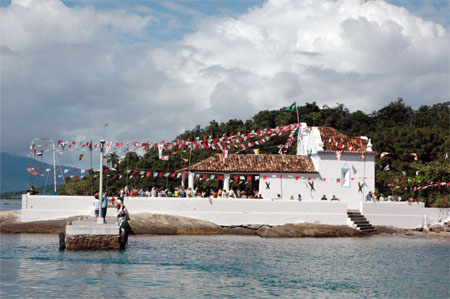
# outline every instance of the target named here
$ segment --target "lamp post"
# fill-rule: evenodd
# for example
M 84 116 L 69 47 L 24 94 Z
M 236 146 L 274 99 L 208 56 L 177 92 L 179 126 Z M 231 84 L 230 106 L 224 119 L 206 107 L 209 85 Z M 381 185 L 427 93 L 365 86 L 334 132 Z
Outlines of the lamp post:
M 103 183 L 103 156 L 104 150 L 105 140 L 101 140 L 100 143 L 100 161 L 99 180 L 99 196 L 100 202 L 99 217 L 97 220 L 98 225 L 99 223 L 103 224 L 103 212 L 101 208 L 102 203 Z

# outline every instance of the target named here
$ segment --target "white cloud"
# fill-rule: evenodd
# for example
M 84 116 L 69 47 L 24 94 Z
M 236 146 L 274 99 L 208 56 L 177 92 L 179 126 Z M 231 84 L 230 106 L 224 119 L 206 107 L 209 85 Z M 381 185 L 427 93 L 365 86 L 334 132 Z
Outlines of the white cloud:
M 1 43 L 2 92 L 1 97 L 2 151 L 26 153 L 30 139 L 37 136 L 61 139 L 95 139 L 101 137 L 104 122 L 108 122 L 107 138 L 122 141 L 171 139 L 186 129 L 191 129 L 197 124 L 205 125 L 211 120 L 225 121 L 231 118 L 247 118 L 262 109 L 277 109 L 297 101 L 299 105 L 306 101 L 334 106 L 336 102 L 343 103 L 352 110 L 360 109 L 368 112 L 381 107 L 397 97 L 402 97 L 413 107 L 449 99 L 449 34 L 443 27 L 410 14 L 406 9 L 379 1 L 346 0 L 332 1 L 292 0 L 270 1 L 238 17 L 202 18 L 197 24 L 197 30 L 177 42 L 160 44 L 146 41 L 153 19 L 122 10 L 102 10 L 89 7 L 67 7 L 58 0 L 22 1 L 0 8 L 3 32 Z

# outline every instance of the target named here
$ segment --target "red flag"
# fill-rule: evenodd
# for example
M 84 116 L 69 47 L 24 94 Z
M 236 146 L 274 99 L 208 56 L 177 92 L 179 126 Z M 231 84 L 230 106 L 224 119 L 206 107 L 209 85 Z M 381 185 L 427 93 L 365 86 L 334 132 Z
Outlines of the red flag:
M 238 176 L 234 176 L 235 183 L 238 183 Z
M 247 181 L 251 181 L 252 177 L 253 176 L 247 176 Z
M 263 177 L 264 181 L 265 180 L 268 178 L 265 174 Z
M 174 173 L 173 173 L 169 176 L 172 178 L 174 178 L 176 174 Z M 199 179 L 197 178 L 196 178 L 197 180 Z
M 312 178 L 310 177 L 308 177 L 308 181 L 312 180 Z
M 296 176 L 295 179 L 298 180 L 299 180 L 299 176 Z
M 146 172 L 146 178 L 149 178 L 151 174 L 151 172 Z

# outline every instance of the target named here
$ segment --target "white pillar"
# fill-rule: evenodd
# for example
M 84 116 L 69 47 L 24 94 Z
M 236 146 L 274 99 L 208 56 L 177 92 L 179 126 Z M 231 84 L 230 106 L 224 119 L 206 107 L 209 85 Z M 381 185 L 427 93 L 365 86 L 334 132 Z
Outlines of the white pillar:
M 188 188 L 191 188 L 191 190 L 194 190 L 194 173 L 190 172 L 189 171 L 188 178 Z
M 223 189 L 227 191 L 231 190 L 230 189 L 230 175 L 229 173 L 225 173 L 224 176 L 224 182 Z
M 103 218 L 104 216 L 102 212 L 102 207 L 101 209 L 102 203 L 103 181 L 103 158 L 104 158 L 103 154 L 104 152 L 103 151 L 105 142 L 106 141 L 102 140 L 100 142 L 100 160 L 99 179 L 99 195 L 100 205 L 99 212 L 99 216 L 97 219 L 97 223 L 100 224 L 100 223 L 103 224 L 104 222 Z

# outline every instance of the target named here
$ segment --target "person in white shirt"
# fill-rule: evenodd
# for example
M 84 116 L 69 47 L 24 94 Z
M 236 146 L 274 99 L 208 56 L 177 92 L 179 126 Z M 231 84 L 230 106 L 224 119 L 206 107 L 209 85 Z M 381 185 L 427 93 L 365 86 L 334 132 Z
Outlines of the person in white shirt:
M 94 197 L 93 205 L 94 207 L 94 213 L 97 219 L 99 216 L 99 214 L 100 202 L 98 194 L 96 193 Z
M 234 188 L 230 188 L 230 191 L 228 193 L 228 197 L 231 198 L 236 198 L 236 195 L 233 189 Z

